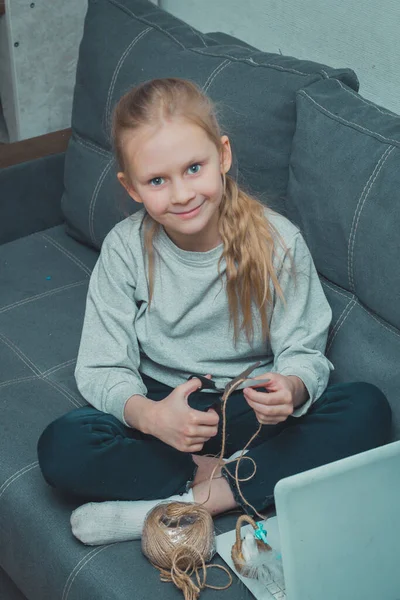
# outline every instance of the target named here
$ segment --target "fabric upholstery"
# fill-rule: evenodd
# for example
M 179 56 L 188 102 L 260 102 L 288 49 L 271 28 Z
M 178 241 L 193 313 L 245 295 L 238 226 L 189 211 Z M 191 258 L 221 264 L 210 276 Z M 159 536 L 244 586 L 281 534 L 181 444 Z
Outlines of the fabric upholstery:
M 62 153 L 41 158 L 0 170 L 0 244 L 6 243 L 18 238 L 62 223 L 64 219 L 61 210 L 61 198 L 64 188 L 63 184 L 64 162 L 65 155 Z
M 399 118 L 357 96 L 357 77 L 348 69 L 333 69 L 295 58 L 263 53 L 220 34 L 203 35 L 145 0 L 90 0 L 80 53 L 73 111 L 73 134 L 66 157 L 63 211 L 68 227 L 48 227 L 59 222 L 60 160 L 50 172 L 30 163 L 1 174 L 0 232 L 17 239 L 0 245 L 0 409 L 0 598 L 6 589 L 5 600 L 21 600 L 9 576 L 28 600 L 146 600 L 154 596 L 179 600 L 181 592 L 159 580 L 158 574 L 142 556 L 139 542 L 85 548 L 71 534 L 69 519 L 73 504 L 55 493 L 44 481 L 38 469 L 36 446 L 40 434 L 49 422 L 84 402 L 76 387 L 74 376 L 89 277 L 98 254 L 104 236 L 121 217 L 121 212 L 134 210 L 116 181 L 109 139 L 110 112 L 116 101 L 131 85 L 156 76 L 174 75 L 194 79 L 222 105 L 223 125 L 234 139 L 241 179 L 284 212 L 301 227 L 312 252 L 334 313 L 327 354 L 336 366 L 331 381 L 365 380 L 377 384 L 386 392 L 394 410 L 399 438 L 399 279 L 397 275 L 399 207 Z M 251 600 L 251 594 L 237 579 L 224 596 Z M 237 514 L 216 519 L 217 532 L 234 528 Z M 34 173 L 43 173 L 41 187 L 29 190 L 28 182 Z M 15 224 L 15 206 L 22 212 L 28 207 L 22 229 Z M 218 584 L 225 583 L 224 574 L 213 573 L 209 579 Z M 44 208 L 37 219 L 31 207 L 37 202 Z M 208 590 L 207 597 L 222 597 L 222 592 Z M 10 174 L 22 185 L 10 185 Z
M 112 109 L 122 95 L 135 84 L 155 77 L 176 76 L 194 80 L 218 103 L 224 132 L 232 135 L 234 153 L 237 161 L 232 171 L 239 181 L 264 198 L 268 196 L 273 205 L 282 208 L 280 197 L 287 192 L 288 161 L 295 122 L 294 94 L 297 90 L 316 80 L 336 77 L 358 90 L 358 77 L 349 69 L 334 69 L 315 63 L 286 56 L 261 52 L 241 43 L 233 44 L 231 36 L 213 37 L 201 34 L 188 25 L 145 0 L 98 0 L 89 4 L 79 56 L 72 120 L 73 133 L 66 156 L 65 189 L 62 206 L 70 235 L 98 249 L 105 236 L 125 211 L 129 214 L 139 208 L 129 198 L 116 179 L 116 167 L 110 151 L 110 128 Z
M 39 470 L 36 449 L 38 439 L 47 424 L 68 411 L 86 404 L 75 386 L 74 371 L 82 326 L 89 277 L 98 255 L 95 251 L 77 242 L 65 233 L 65 226 L 58 226 L 0 246 L 0 401 L 1 405 L 0 468 L 0 565 L 29 600 L 93 600 L 116 600 L 147 599 L 154 593 L 161 593 L 164 599 L 178 599 L 181 595 L 174 587 L 161 584 L 157 574 L 140 552 L 140 542 L 86 548 L 72 536 L 69 522 L 70 514 L 77 505 L 59 496 L 45 482 Z M 234 527 L 234 516 L 226 516 L 216 521 L 217 531 L 224 531 Z M 242 586 L 236 585 L 230 598 L 251 598 Z M 16 593 L 10 581 L 4 579 L 4 588 Z M 4 596 L 4 600 L 21 600 L 10 595 L 10 599 Z M 225 580 L 217 574 L 215 581 Z
M 9 577 L 4 570 L 0 568 L 0 598 L 3 600 L 26 600 L 26 598 L 15 585 L 13 581 Z
M 331 376 L 331 381 L 347 381 L 351 379 L 374 383 L 384 391 L 391 403 L 394 416 L 394 436 L 400 437 L 400 316 L 399 308 L 400 282 L 398 271 L 400 252 L 399 224 L 400 220 L 400 117 L 368 101 L 338 81 L 332 80 L 314 84 L 297 93 L 297 122 L 290 162 L 290 176 L 286 207 L 288 216 L 300 227 L 308 243 L 334 313 L 334 320 L 328 343 L 328 356 L 337 369 Z

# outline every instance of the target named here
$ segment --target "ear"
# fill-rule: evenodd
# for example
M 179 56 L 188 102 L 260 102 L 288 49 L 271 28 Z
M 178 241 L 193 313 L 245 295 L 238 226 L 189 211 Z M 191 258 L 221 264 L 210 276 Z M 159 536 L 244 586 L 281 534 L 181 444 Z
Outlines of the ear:
M 142 203 L 142 201 L 140 197 L 130 182 L 127 176 L 122 172 L 117 172 L 117 177 L 122 186 L 124 187 L 129 195 L 135 202 Z
M 221 138 L 221 154 L 220 159 L 221 173 L 227 173 L 232 165 L 232 153 L 230 143 L 228 136 L 224 135 Z

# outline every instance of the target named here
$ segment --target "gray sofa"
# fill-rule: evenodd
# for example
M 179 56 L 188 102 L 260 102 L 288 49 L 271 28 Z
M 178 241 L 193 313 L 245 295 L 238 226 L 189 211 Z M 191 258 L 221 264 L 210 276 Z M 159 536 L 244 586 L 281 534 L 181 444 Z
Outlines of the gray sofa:
M 79 343 L 88 281 L 104 237 L 117 221 L 135 209 L 116 180 L 109 139 L 110 114 L 116 101 L 132 84 L 158 76 L 179 76 L 196 80 L 219 104 L 223 126 L 232 139 L 236 162 L 232 170 L 238 180 L 300 226 L 311 250 L 334 315 L 326 353 L 335 366 L 330 382 L 364 380 L 378 385 L 386 394 L 393 409 L 393 440 L 400 438 L 400 234 L 400 117 L 360 97 L 357 76 L 350 68 L 337 69 L 292 57 L 264 53 L 222 33 L 201 34 L 145 0 L 90 0 L 78 64 L 72 120 L 73 133 L 67 152 L 2 170 L 0 174 L 0 563 L 0 598 L 6 600 L 122 600 L 182 597 L 172 585 L 160 582 L 158 572 L 141 556 L 140 541 L 87 548 L 72 536 L 68 519 L 75 503 L 59 495 L 42 480 L 36 456 L 37 439 L 47 424 L 69 410 L 85 404 L 76 387 L 73 374 Z M 203 597 L 252 598 L 246 588 L 236 580 L 228 592 L 205 591 Z M 215 519 L 217 533 L 233 527 L 237 516 L 230 515 Z M 214 574 L 213 581 L 222 584 L 225 575 Z

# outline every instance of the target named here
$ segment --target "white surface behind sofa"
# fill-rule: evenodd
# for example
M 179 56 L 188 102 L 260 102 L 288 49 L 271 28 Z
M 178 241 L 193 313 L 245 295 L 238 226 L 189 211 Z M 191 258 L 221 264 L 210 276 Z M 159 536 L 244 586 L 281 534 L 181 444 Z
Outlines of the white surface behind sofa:
M 83 33 L 83 24 L 87 6 L 87 0 L 52 0 L 48 2 L 41 0 L 6 0 L 6 11 L 0 22 L 0 94 L 10 142 L 69 127 L 72 107 L 72 98 L 79 44 Z
M 289 55 L 323 63 L 333 67 L 352 67 L 360 78 L 360 92 L 363 96 L 400 115 L 400 0 L 324 0 L 161 0 L 159 5 L 203 32 L 222 31 L 240 38 L 264 51 Z
M 281 0 L 167 0 L 152 1 L 202 31 L 221 31 L 232 34 L 265 51 L 276 52 L 316 61 L 335 67 L 353 67 L 361 82 L 360 92 L 363 96 L 400 115 L 400 0 L 382 0 L 378 3 L 373 0 Z M 48 1 L 6 0 L 6 15 L 0 18 L 0 94 L 10 142 L 70 127 L 70 123 L 76 64 L 87 4 L 87 0 L 54 0 Z

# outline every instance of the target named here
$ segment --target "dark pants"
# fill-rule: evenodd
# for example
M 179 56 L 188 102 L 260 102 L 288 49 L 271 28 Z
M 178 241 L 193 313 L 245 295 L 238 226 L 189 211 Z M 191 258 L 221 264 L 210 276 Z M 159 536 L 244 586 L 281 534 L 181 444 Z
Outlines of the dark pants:
M 74 410 L 51 423 L 41 435 L 38 446 L 39 463 L 45 479 L 50 485 L 82 502 L 116 500 L 161 499 L 186 491 L 197 469 L 190 454 L 178 451 L 155 438 L 127 427 L 114 417 L 88 406 Z M 244 496 L 259 512 L 273 503 L 273 489 L 280 479 L 384 444 L 389 441 L 391 417 L 390 407 L 383 393 L 373 385 L 361 382 L 331 385 L 303 417 L 290 417 L 279 425 L 264 425 L 247 455 L 255 461 L 257 468 L 254 477 L 239 485 Z M 259 425 L 253 412 L 239 390 L 230 396 L 227 405 L 227 437 L 225 457 L 244 447 Z M 147 377 L 143 377 L 150 399 L 160 400 L 166 397 L 173 389 Z M 199 391 L 192 394 L 189 399 L 190 406 L 211 405 L 218 397 Z M 219 454 L 221 446 L 221 426 L 218 435 L 208 441 L 200 454 Z M 244 460 L 240 463 L 239 478 L 248 477 L 254 469 L 250 461 Z M 234 479 L 225 474 L 236 500 L 241 504 Z M 234 463 L 225 467 L 233 476 L 236 468 Z

